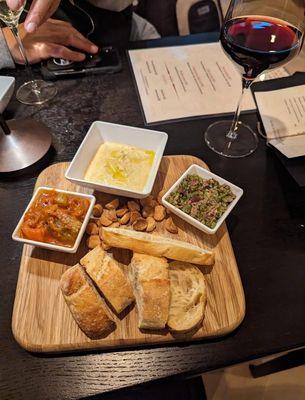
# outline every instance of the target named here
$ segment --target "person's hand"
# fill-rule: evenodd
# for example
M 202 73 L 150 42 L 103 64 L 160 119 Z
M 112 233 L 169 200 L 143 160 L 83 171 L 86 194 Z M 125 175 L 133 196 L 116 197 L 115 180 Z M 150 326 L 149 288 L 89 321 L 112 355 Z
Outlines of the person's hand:
M 29 11 L 24 24 L 25 29 L 28 33 L 32 33 L 36 31 L 57 9 L 60 3 L 60 0 L 33 0 Z M 16 10 L 25 4 L 26 0 L 6 0 L 8 7 L 13 10 Z
M 98 47 L 96 46 L 75 29 L 69 23 L 57 20 L 49 19 L 34 33 L 30 34 L 25 31 L 23 24 L 20 24 L 18 28 L 28 59 L 30 63 L 35 63 L 51 57 L 66 59 L 72 61 L 82 61 L 86 58 L 84 53 L 90 53 L 94 54 L 98 51 Z M 24 63 L 18 45 L 9 28 L 4 28 L 3 31 L 9 48 L 13 58 L 16 63 L 20 64 Z M 76 49 L 81 50 L 81 52 L 67 48 L 67 46 L 71 46 Z

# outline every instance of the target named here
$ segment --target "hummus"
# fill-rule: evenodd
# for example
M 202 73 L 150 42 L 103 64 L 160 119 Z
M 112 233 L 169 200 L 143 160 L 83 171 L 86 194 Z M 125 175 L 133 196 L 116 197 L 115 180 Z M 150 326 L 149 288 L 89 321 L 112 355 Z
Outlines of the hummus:
M 143 191 L 148 179 L 149 175 L 155 156 L 155 152 L 123 144 L 106 142 L 100 146 L 89 166 L 85 174 L 85 180 L 106 185 L 114 186 L 136 191 Z

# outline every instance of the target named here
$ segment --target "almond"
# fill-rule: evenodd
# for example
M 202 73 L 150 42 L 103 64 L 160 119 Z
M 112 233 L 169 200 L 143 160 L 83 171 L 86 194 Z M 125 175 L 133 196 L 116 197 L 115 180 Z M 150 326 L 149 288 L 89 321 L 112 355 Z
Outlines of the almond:
M 107 218 L 113 222 L 116 222 L 118 219 L 116 214 L 116 210 L 114 209 L 110 209 L 112 210 L 104 210 L 102 215 L 105 215 L 106 217 Z
M 165 228 L 171 233 L 176 234 L 178 233 L 178 229 L 176 225 L 174 223 L 171 217 L 169 217 L 165 222 Z
M 104 210 L 102 215 L 99 220 L 99 225 L 106 226 L 106 227 L 111 225 L 113 221 L 107 217 L 107 215 Z
M 148 225 L 147 221 L 146 220 L 142 218 L 138 218 L 133 224 L 133 229 L 137 231 L 145 231 Z
M 166 215 L 165 207 L 161 205 L 157 205 L 155 208 L 154 215 L 154 219 L 159 222 L 163 221 L 165 219 Z
M 150 206 L 152 207 L 156 207 L 158 204 L 159 203 L 155 200 L 153 200 L 150 202 Z
M 146 232 L 152 232 L 156 227 L 156 222 L 153 217 L 149 216 L 146 220 L 147 221 L 147 225 Z
M 92 249 L 100 245 L 101 241 L 99 236 L 97 235 L 92 235 L 88 237 L 86 243 L 89 248 Z
M 144 218 L 151 217 L 154 215 L 154 208 L 150 206 L 145 206 L 142 211 L 142 215 Z
M 153 200 L 153 196 L 151 195 L 148 196 L 148 197 L 141 199 L 140 198 L 140 203 L 143 207 L 147 206 L 151 206 L 151 204 Z
M 140 200 L 142 206 L 145 207 L 154 207 L 158 204 L 156 200 L 154 199 L 152 195 L 151 195 L 146 198 Z
M 140 205 L 135 201 L 128 201 L 127 204 L 129 210 L 132 211 L 140 211 Z
M 131 211 L 130 214 L 130 223 L 133 224 L 137 219 L 141 218 L 141 215 L 139 211 Z
M 121 225 L 125 225 L 129 222 L 130 218 L 130 214 L 132 213 L 128 212 L 127 212 L 119 221 Z
M 117 217 L 121 218 L 122 216 L 123 218 L 123 214 L 124 215 L 130 210 L 126 207 L 116 210 L 116 213 Z
M 119 199 L 117 198 L 113 200 L 105 205 L 105 208 L 109 210 L 116 210 L 118 208 L 119 204 Z
M 97 235 L 98 233 L 98 227 L 96 223 L 92 222 L 88 223 L 88 224 L 86 228 L 86 233 L 90 235 Z
M 112 228 L 119 228 L 121 224 L 119 223 L 121 222 L 113 222 L 111 225 Z
M 95 204 L 93 208 L 93 209 L 92 213 L 94 217 L 100 217 L 103 211 L 103 206 L 100 204 Z

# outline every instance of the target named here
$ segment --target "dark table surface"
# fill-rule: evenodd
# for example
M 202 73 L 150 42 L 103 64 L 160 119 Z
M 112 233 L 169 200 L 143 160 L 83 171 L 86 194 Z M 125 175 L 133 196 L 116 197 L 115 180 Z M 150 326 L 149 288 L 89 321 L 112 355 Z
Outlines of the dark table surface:
M 199 119 L 153 127 L 167 132 L 169 136 L 166 154 L 191 154 L 204 160 L 214 172 L 242 187 L 245 194 L 227 221 L 244 288 L 246 300 L 246 316 L 241 326 L 229 336 L 199 343 L 92 353 L 48 356 L 28 353 L 15 342 L 11 330 L 11 317 L 22 246 L 11 240 L 11 234 L 32 193 L 36 178 L 43 166 L 22 176 L 8 179 L 0 176 L 0 264 L 1 268 L 0 293 L 0 399 L 75 399 L 167 377 L 189 376 L 281 351 L 305 345 L 305 292 L 304 288 L 305 276 L 305 214 L 305 196 L 261 139 L 257 152 L 247 158 L 234 160 L 222 158 L 212 153 L 203 142 L 203 131 L 212 120 Z M 58 82 L 58 95 L 52 102 L 42 107 L 23 106 L 13 99 L 6 112 L 7 117 L 31 116 L 42 121 L 52 129 L 54 146 L 45 164 L 71 160 L 91 123 L 96 120 L 100 120 L 136 126 L 143 126 L 143 120 L 129 68 L 125 59 L 123 73 L 110 76 L 98 76 Z M 9 73 L 17 77 L 17 88 L 25 78 L 23 70 Z M 255 114 L 243 117 L 247 122 L 255 127 L 257 119 Z

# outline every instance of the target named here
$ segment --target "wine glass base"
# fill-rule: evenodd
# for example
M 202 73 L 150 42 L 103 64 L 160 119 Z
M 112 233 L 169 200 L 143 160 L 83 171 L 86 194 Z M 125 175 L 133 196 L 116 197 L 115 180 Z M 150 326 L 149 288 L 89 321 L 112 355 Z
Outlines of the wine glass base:
M 30 118 L 24 118 L 7 121 L 7 125 L 9 126 L 11 133 L 7 135 L 0 132 L 0 173 L 9 173 L 19 171 L 32 165 L 41 159 L 48 151 L 52 142 L 52 138 L 48 129 L 45 125 Z
M 17 91 L 16 97 L 19 102 L 28 105 L 40 105 L 50 100 L 57 94 L 57 90 L 56 86 L 52 83 L 41 80 L 35 80 L 24 83 Z
M 218 154 L 226 157 L 233 158 L 240 158 L 245 157 L 253 153 L 256 149 L 258 145 L 258 138 L 256 134 L 250 127 L 246 125 L 241 122 L 238 122 L 238 128 L 236 132 L 238 133 L 237 138 L 229 138 L 227 135 L 230 130 L 233 121 L 225 120 L 223 121 L 219 121 L 214 123 L 209 126 L 204 135 L 205 141 L 209 148 Z

